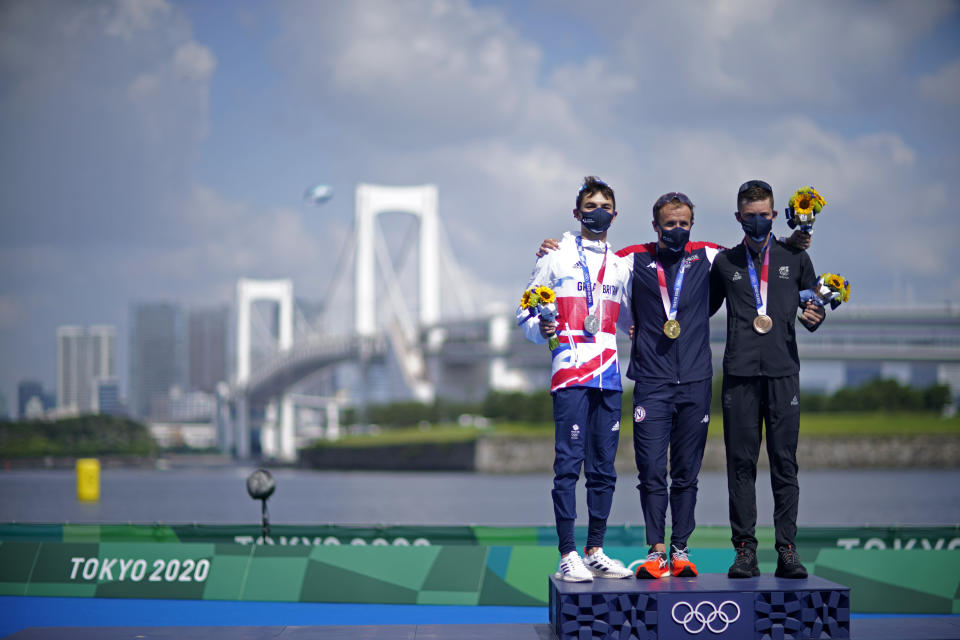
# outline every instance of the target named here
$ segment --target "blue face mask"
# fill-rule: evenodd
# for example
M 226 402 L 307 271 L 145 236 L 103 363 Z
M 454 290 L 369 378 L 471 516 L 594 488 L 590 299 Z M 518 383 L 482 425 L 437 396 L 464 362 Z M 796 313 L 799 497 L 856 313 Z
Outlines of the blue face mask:
M 598 207 L 590 211 L 585 211 L 581 210 L 581 222 L 591 233 L 600 234 L 606 231 L 609 227 L 616 212 L 610 212 Z
M 755 242 L 762 242 L 766 240 L 772 228 L 773 219 L 757 215 L 753 215 L 745 218 L 741 218 L 741 226 L 747 236 Z
M 660 228 L 661 234 L 661 239 L 666 248 L 672 252 L 677 253 L 682 252 L 689 239 L 690 230 L 679 226 L 668 230 Z

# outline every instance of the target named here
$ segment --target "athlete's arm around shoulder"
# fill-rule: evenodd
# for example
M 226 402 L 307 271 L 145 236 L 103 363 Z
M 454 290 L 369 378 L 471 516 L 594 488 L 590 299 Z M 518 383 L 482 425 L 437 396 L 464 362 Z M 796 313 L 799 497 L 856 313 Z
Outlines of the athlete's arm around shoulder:
M 691 253 L 698 252 L 702 252 L 708 261 L 709 264 L 712 265 L 717 255 L 727 249 L 723 246 L 709 241 L 691 241 L 686 244 Z
M 727 253 L 730 250 L 716 245 L 718 249 L 711 261 L 710 282 L 710 300 L 709 313 L 712 317 L 723 305 L 726 296 L 726 284 L 723 278 L 723 271 L 729 261 Z

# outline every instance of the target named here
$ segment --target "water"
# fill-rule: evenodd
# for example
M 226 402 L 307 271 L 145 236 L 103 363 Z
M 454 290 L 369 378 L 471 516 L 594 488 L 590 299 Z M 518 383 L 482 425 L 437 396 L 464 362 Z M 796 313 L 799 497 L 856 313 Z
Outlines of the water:
M 553 523 L 550 474 L 495 475 L 464 473 L 324 472 L 305 470 L 276 470 L 277 491 L 269 501 L 271 520 L 274 524 L 548 525 Z M 77 503 L 73 471 L 41 470 L 0 472 L 0 522 L 101 523 L 259 523 L 259 504 L 248 497 L 244 480 L 254 468 L 237 466 L 167 470 L 105 469 L 101 475 L 101 500 L 96 504 Z M 960 524 L 960 469 L 943 470 L 861 470 L 801 472 L 800 526 L 918 524 Z M 696 516 L 700 525 L 727 525 L 726 475 L 718 472 L 702 472 Z M 609 523 L 641 525 L 643 520 L 633 476 L 620 474 Z M 761 470 L 757 478 L 758 525 L 772 525 L 772 499 L 768 475 Z M 587 524 L 583 480 L 578 486 L 578 523 Z

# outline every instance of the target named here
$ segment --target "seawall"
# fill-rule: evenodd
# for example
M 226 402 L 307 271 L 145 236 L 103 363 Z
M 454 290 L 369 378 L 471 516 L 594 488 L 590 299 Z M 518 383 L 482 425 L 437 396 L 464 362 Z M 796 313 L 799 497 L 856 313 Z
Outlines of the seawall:
M 554 442 L 547 438 L 490 435 L 468 442 L 356 447 L 324 447 L 301 452 L 301 466 L 318 469 L 343 470 L 436 470 L 473 471 L 488 473 L 515 473 L 548 472 L 553 468 Z M 960 436 L 940 436 L 805 438 L 801 436 L 798 448 L 798 461 L 801 469 L 902 468 L 960 468 Z M 720 438 L 710 438 L 707 443 L 703 463 L 703 470 L 717 471 L 725 468 L 724 444 Z M 616 464 L 618 470 L 629 473 L 635 469 L 632 437 L 621 437 Z M 768 467 L 767 453 L 762 445 L 759 465 L 762 469 Z

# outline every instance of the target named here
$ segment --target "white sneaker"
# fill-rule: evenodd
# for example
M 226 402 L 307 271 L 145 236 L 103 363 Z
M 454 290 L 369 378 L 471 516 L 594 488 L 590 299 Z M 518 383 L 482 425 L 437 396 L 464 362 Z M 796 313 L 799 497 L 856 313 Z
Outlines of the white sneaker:
M 556 578 L 570 582 L 593 582 L 593 574 L 587 569 L 578 553 L 575 551 L 561 557 L 558 570 L 555 575 Z
M 595 577 L 613 579 L 618 579 L 631 577 L 634 574 L 618 560 L 612 559 L 605 555 L 602 549 L 599 549 L 591 555 L 586 555 L 584 560 L 587 570 Z

